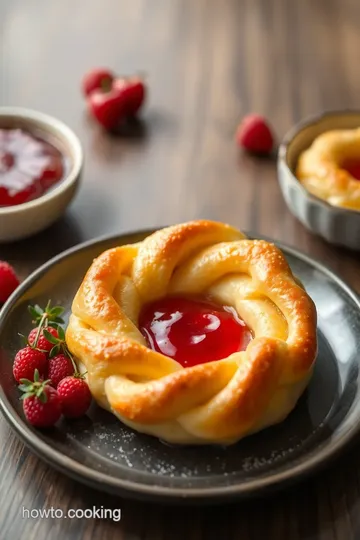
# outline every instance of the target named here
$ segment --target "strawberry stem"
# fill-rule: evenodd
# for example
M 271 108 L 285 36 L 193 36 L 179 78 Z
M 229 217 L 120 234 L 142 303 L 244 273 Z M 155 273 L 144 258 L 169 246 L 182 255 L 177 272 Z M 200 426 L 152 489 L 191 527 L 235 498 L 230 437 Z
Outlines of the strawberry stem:
M 45 324 L 47 318 L 47 314 L 45 310 L 40 320 L 35 339 L 33 345 L 34 348 L 37 348 L 39 338 L 40 338 L 41 333 L 42 329 Z
M 108 77 L 103 77 L 100 84 L 101 88 L 101 90 L 105 93 L 111 92 L 110 91 L 112 87 L 112 79 Z
M 43 310 L 38 306 L 29 306 L 29 312 L 34 318 L 33 322 L 38 325 L 37 331 L 33 347 L 36 348 L 42 331 L 44 336 L 53 346 L 49 355 L 52 358 L 61 352 L 70 359 L 74 370 L 74 376 L 81 378 L 82 376 L 79 371 L 75 360 L 67 346 L 65 338 L 65 332 L 61 324 L 65 324 L 61 316 L 65 309 L 61 306 L 57 306 L 51 307 L 51 301 L 49 300 L 44 310 Z M 55 336 L 48 331 L 46 327 L 51 327 L 57 330 L 57 336 Z M 112 81 L 107 81 L 108 83 Z

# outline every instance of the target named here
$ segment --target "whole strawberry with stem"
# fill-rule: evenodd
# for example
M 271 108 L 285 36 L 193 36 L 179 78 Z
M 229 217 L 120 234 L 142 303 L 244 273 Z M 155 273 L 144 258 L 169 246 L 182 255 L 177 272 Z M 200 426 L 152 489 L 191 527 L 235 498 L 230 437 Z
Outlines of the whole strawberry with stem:
M 47 383 L 49 381 L 41 381 L 38 370 L 35 370 L 33 381 L 23 378 L 21 379 L 19 388 L 24 394 L 20 397 L 23 401 L 23 409 L 25 416 L 31 425 L 40 428 L 45 428 L 53 426 L 59 419 L 62 413 L 60 400 L 57 391 Z
M 37 370 L 41 377 L 45 377 L 47 372 L 47 358 L 45 353 L 29 346 L 26 347 L 18 351 L 15 357 L 13 365 L 13 376 L 18 383 L 23 378 L 30 380 L 33 380 L 35 370 Z
M 67 377 L 58 384 L 57 391 L 60 399 L 62 411 L 65 417 L 70 418 L 78 418 L 86 414 L 92 400 L 92 396 L 87 383 L 86 382 L 83 377 L 77 374 L 78 375 Z
M 92 116 L 106 129 L 112 131 L 121 125 L 125 120 L 138 114 L 143 105 L 146 98 L 147 89 L 142 78 L 138 76 L 128 77 L 119 77 L 113 76 L 112 80 L 110 77 L 101 79 L 101 84 L 87 95 L 87 103 L 88 109 Z

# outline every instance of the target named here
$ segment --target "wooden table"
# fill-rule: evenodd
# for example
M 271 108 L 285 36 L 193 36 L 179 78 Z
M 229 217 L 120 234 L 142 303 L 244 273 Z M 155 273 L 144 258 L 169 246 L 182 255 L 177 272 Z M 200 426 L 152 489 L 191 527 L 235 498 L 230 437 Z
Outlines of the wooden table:
M 293 123 L 310 114 L 333 108 L 360 107 L 360 79 L 358 63 L 360 3 L 356 0 L 156 0 L 65 0 L 54 2 L 43 0 L 2 0 L 0 4 L 0 104 L 32 107 L 61 118 L 80 136 L 87 159 L 82 189 L 66 216 L 49 230 L 28 241 L 0 247 L 0 257 L 14 263 L 22 279 L 47 259 L 72 245 L 100 235 L 205 217 L 230 222 L 238 227 L 274 237 L 315 256 L 344 277 L 351 285 L 360 290 L 360 256 L 332 247 L 307 232 L 288 212 L 280 194 L 274 160 L 259 160 L 240 154 L 234 143 L 234 133 L 240 117 L 251 110 L 268 115 L 280 139 Z M 287 539 L 350 540 L 360 538 L 360 447 L 355 448 L 318 477 L 267 500 L 248 502 L 217 509 L 170 509 L 108 497 L 85 488 L 53 471 L 30 453 L 0 419 L 0 539 L 44 540 L 48 538 L 150 540 Z M 87 118 L 78 85 L 84 71 L 95 65 L 110 65 L 121 74 L 139 70 L 147 72 L 150 95 L 142 129 L 125 139 L 107 136 Z M 90 508 L 94 505 L 121 508 L 123 520 L 49 519 L 37 520 L 22 518 L 22 509 L 57 508 Z

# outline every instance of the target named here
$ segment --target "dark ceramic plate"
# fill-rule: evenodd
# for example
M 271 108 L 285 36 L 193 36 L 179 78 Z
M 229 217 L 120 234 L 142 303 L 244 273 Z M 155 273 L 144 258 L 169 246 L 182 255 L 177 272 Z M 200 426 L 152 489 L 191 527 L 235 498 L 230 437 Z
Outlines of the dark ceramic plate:
M 48 299 L 65 306 L 68 315 L 74 294 L 93 258 L 106 249 L 117 245 L 141 240 L 149 231 L 109 238 L 89 243 L 68 251 L 49 262 L 28 278 L 4 307 L 0 319 L 0 402 L 6 418 L 29 447 L 47 462 L 66 474 L 97 488 L 125 496 L 166 501 L 217 501 L 263 493 L 305 476 L 325 463 L 350 441 L 359 430 L 360 409 L 359 366 L 360 305 L 355 295 L 342 281 L 321 265 L 289 248 L 281 246 L 294 270 L 306 287 L 316 304 L 318 312 L 319 350 L 315 373 L 307 390 L 290 416 L 282 424 L 264 431 L 228 448 L 216 447 L 179 448 L 167 446 L 155 439 L 135 433 L 123 425 L 110 414 L 94 406 L 86 418 L 71 422 L 62 421 L 57 428 L 47 432 L 34 431 L 24 420 L 17 390 L 12 377 L 12 360 L 16 351 L 21 345 L 18 333 L 30 329 L 27 307 L 29 303 L 45 304 Z

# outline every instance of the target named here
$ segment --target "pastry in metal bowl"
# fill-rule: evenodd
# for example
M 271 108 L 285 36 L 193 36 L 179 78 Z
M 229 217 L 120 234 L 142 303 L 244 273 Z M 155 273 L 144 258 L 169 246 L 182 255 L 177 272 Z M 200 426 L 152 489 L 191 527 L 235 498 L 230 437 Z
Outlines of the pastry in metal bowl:
M 293 128 L 280 145 L 278 157 L 278 178 L 284 198 L 291 212 L 308 229 L 333 244 L 356 250 L 360 250 L 360 181 L 356 178 L 359 174 L 360 152 L 360 111 L 335 111 L 316 116 L 302 122 Z
M 331 205 L 360 211 L 360 128 L 356 129 L 332 130 L 319 135 L 308 149 L 301 153 L 297 164 L 296 173 L 297 178 L 309 192 L 326 201 Z

